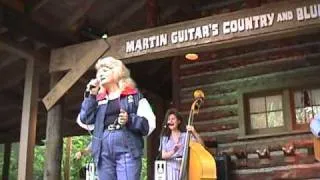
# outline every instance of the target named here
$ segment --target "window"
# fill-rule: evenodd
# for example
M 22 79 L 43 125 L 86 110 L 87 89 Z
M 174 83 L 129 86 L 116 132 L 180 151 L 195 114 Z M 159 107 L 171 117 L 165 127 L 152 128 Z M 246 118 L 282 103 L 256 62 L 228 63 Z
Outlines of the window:
M 305 89 L 301 90 L 295 90 L 294 93 L 294 102 L 295 108 L 294 106 L 295 114 L 295 122 L 294 124 L 298 126 L 301 125 L 307 125 L 310 121 L 316 114 L 320 112 L 320 89 Z
M 253 96 L 248 98 L 248 113 L 247 120 L 249 120 L 248 124 L 247 125 L 248 132 L 251 134 L 257 134 L 270 132 L 280 130 L 284 127 L 283 102 L 282 94 L 278 93 L 280 94 L 275 94 L 259 96 Z
M 250 109 L 249 107 L 251 129 L 256 129 L 271 128 L 284 126 L 283 112 L 282 103 L 282 96 L 280 95 L 276 95 L 272 96 L 267 96 L 263 97 L 251 98 L 249 99 L 249 103 Z
M 316 114 L 320 113 L 320 88 L 307 88 L 274 90 L 266 91 L 264 88 L 260 91 L 253 91 L 250 89 L 241 91 L 238 101 L 243 106 L 239 106 L 239 113 L 240 121 L 239 125 L 240 133 L 240 137 L 247 138 L 265 136 L 269 136 L 292 133 L 305 132 L 309 132 L 309 124 L 311 120 Z

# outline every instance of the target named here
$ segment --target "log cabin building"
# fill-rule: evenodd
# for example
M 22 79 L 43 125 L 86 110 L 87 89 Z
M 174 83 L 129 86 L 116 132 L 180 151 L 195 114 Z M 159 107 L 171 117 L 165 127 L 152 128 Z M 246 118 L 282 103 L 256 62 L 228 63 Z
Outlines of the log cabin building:
M 0 83 L 0 111 L 2 115 L 0 127 L 0 141 L 4 152 L 2 179 L 8 179 L 8 166 L 10 162 L 11 143 L 20 141 L 18 178 L 23 179 L 32 179 L 32 163 L 34 146 L 44 140 L 46 145 L 45 179 L 59 179 L 62 149 L 61 144 L 62 137 L 86 134 L 75 122 L 85 85 L 95 73 L 92 66 L 98 57 L 111 55 L 124 61 L 128 66 L 139 87 L 151 103 L 156 113 L 158 129 L 147 139 L 148 179 L 153 179 L 153 163 L 156 157 L 163 116 L 166 109 L 173 106 L 178 108 L 187 119 L 192 100 L 192 93 L 199 88 L 205 93 L 205 101 L 194 121 L 194 125 L 205 141 L 207 148 L 221 163 L 218 169 L 219 179 L 320 179 L 320 164 L 315 160 L 313 148 L 313 137 L 309 129 L 309 122 L 320 110 L 320 80 L 319 76 L 320 64 L 320 1 L 316 0 L 225 0 L 171 1 L 142 0 L 131 2 L 122 0 L 115 2 L 99 0 L 90 1 L 40 0 L 32 0 L 28 2 L 17 0 L 9 1 L 1 0 L 0 21 L 1 26 Z M 187 61 L 184 55 L 188 53 L 198 53 L 198 61 Z M 108 35 L 107 39 L 101 39 L 101 35 Z

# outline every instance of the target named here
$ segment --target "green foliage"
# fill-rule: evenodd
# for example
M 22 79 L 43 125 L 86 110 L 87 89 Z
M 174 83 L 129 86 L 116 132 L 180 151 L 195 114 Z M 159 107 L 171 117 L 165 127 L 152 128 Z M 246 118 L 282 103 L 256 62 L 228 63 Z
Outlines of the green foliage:
M 84 156 L 79 160 L 75 158 L 75 154 L 79 151 L 83 150 L 90 143 L 91 137 L 89 136 L 77 136 L 72 138 L 72 149 L 70 157 L 70 180 L 80 180 L 80 169 L 90 162 L 93 161 L 90 155 Z M 34 150 L 33 175 L 33 180 L 42 180 L 43 176 L 45 156 L 45 150 L 46 146 L 36 146 Z M 17 179 L 18 163 L 19 144 L 15 142 L 12 146 L 12 150 L 10 160 L 10 170 L 9 179 Z M 143 158 L 142 161 L 142 165 L 141 180 L 147 180 L 147 159 Z M 62 163 L 62 177 L 64 172 L 65 153 L 66 143 L 66 139 L 64 139 L 63 147 L 64 151 Z M 3 150 L 0 149 L 0 158 L 3 159 Z M 2 161 L 0 161 L 0 169 L 2 174 Z
M 143 180 L 147 180 L 147 160 L 148 159 L 144 158 L 142 160 L 142 165 L 141 178 L 139 179 Z
M 3 166 L 4 152 L 4 145 L 2 144 L 0 144 L 0 177 L 2 177 L 2 170 Z
M 19 147 L 19 143 L 13 143 L 11 149 L 12 149 L 11 152 L 10 160 L 9 177 L 10 180 L 13 179 L 17 179 L 18 171 L 18 159 Z
M 45 146 L 36 146 L 34 150 L 34 154 L 33 171 L 33 179 L 36 180 L 43 180 L 43 175 L 44 175 L 43 171 L 44 167 L 45 151 Z
M 80 176 L 80 169 L 85 166 L 88 162 L 92 161 L 92 159 L 90 155 L 84 156 L 83 155 L 81 159 L 76 159 L 75 156 L 76 153 L 80 151 L 81 151 L 87 147 L 91 140 L 91 137 L 89 136 L 74 136 L 76 137 L 72 137 L 72 148 L 70 158 L 70 180 L 78 180 L 80 179 L 79 174 Z M 64 151 L 65 153 L 66 143 L 66 139 L 64 139 Z M 65 158 L 63 158 L 63 162 L 66 160 L 65 159 Z M 64 162 L 63 164 L 63 168 L 64 166 Z

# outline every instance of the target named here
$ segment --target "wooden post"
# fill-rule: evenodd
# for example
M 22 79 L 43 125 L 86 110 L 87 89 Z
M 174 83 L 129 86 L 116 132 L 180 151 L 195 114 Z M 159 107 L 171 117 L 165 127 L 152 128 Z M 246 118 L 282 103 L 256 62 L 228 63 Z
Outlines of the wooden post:
M 148 23 L 146 23 L 148 27 L 155 27 L 158 23 L 157 19 L 158 14 L 157 9 L 158 9 L 157 4 L 157 0 L 147 0 L 146 3 L 146 8 L 147 6 L 146 11 L 147 11 L 146 15 L 147 13 L 146 22 Z
M 66 148 L 65 155 L 64 170 L 64 180 L 69 180 L 70 178 L 70 156 L 72 148 L 72 137 L 68 137 L 67 139 Z
M 60 100 L 60 102 L 53 107 L 53 108 L 48 111 L 47 119 L 46 138 L 46 150 L 45 155 L 46 155 L 44 175 L 44 180 L 60 180 L 61 178 L 61 162 L 63 149 L 62 142 L 63 142 L 62 135 L 62 125 L 61 125 L 63 117 L 62 111 L 63 109 L 62 105 Z M 63 74 L 59 73 L 51 73 L 50 87 L 52 87 L 59 81 Z
M 21 125 L 20 140 L 18 171 L 18 180 L 27 180 L 32 179 L 33 162 L 35 141 L 36 134 L 37 112 L 38 103 L 37 101 L 38 97 L 39 85 L 39 78 L 37 70 L 34 59 L 29 59 L 25 62 L 27 63 L 26 68 L 26 73 L 24 91 L 23 104 Z
M 49 109 L 61 98 L 62 98 L 64 94 L 63 89 L 69 89 L 96 61 L 97 60 L 105 53 L 108 48 L 109 50 L 109 46 L 105 40 L 101 39 L 97 42 L 99 43 L 93 43 L 97 41 L 95 41 L 91 42 L 93 41 L 86 42 L 86 48 L 79 50 L 81 52 L 85 52 L 81 55 L 81 59 L 85 59 L 86 60 L 80 62 L 73 67 L 75 68 L 71 70 L 59 81 L 63 83 L 59 85 L 56 81 L 53 86 L 50 87 L 50 92 L 58 93 L 60 95 L 53 95 L 55 96 L 48 95 L 44 97 L 45 101 L 45 106 Z M 88 48 L 92 49 L 94 50 L 88 53 L 87 54 L 84 50 Z M 51 56 L 51 60 L 49 61 L 52 61 L 53 56 Z M 70 52 L 66 49 L 66 53 Z
M 156 128 L 154 132 L 147 139 L 147 148 L 146 146 L 147 154 L 147 179 L 154 179 L 154 163 L 156 159 L 157 154 L 158 150 L 159 138 L 158 140 L 159 134 L 159 128 Z M 146 16 L 147 14 L 146 21 L 147 27 L 154 27 L 158 24 L 157 18 L 158 14 L 157 9 L 158 9 L 157 4 L 157 0 L 147 0 L 146 3 Z M 157 95 L 150 92 L 149 93 L 149 94 L 152 100 L 152 104 L 154 104 L 156 109 L 154 111 L 156 118 L 157 119 L 163 116 L 163 103 L 161 98 Z M 156 121 L 156 127 L 160 127 L 161 125 L 162 124 L 158 121 Z
M 314 150 L 314 155 L 316 160 L 319 161 L 320 161 L 320 138 L 314 137 L 313 136 Z
M 156 127 L 157 127 L 152 134 L 148 137 L 147 142 L 147 168 L 147 179 L 154 179 L 154 163 L 159 152 L 158 151 L 160 140 L 159 136 L 161 131 L 162 121 L 164 117 L 164 102 L 162 98 L 156 94 L 149 92 L 147 94 L 148 100 L 150 104 L 154 105 L 154 113 L 156 117 Z
M 3 162 L 2 177 L 3 180 L 8 180 L 9 178 L 9 170 L 10 164 L 11 148 L 11 143 L 5 143 L 4 152 L 4 157 Z

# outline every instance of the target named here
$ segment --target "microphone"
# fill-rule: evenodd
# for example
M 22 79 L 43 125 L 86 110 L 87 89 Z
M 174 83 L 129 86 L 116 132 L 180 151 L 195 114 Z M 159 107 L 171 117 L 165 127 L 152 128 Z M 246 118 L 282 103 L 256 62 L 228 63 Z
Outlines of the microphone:
M 99 80 L 97 79 L 91 79 L 89 83 L 87 84 L 86 91 L 90 91 L 95 88 L 99 85 Z
M 90 91 L 95 88 L 96 88 L 98 84 L 97 83 L 97 79 L 92 79 L 86 87 L 84 94 L 84 97 L 88 97 L 90 95 Z M 94 81 L 96 82 L 93 82 Z
M 94 88 L 96 88 L 96 85 L 90 85 L 89 87 L 89 91 L 90 90 Z
M 163 126 L 163 128 L 167 128 L 170 124 L 171 123 L 165 123 Z
M 96 88 L 96 86 L 94 85 L 89 85 L 86 90 L 86 91 L 90 91 L 94 88 Z

